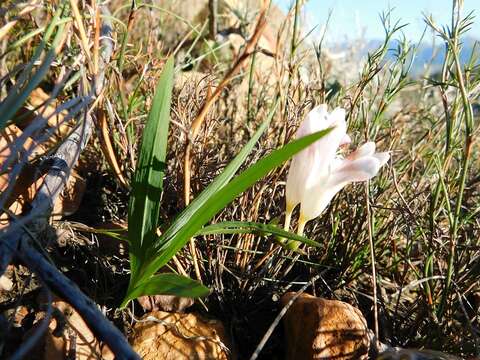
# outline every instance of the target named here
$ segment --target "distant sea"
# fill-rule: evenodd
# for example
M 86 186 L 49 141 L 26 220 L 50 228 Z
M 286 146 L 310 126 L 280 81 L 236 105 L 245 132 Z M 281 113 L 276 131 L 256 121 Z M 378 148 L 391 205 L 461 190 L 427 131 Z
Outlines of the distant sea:
M 434 75 L 435 73 L 440 71 L 445 57 L 446 47 L 444 42 L 439 39 L 435 45 L 425 43 L 418 45 L 410 73 L 414 77 L 423 76 L 428 66 L 430 70 L 430 75 Z M 461 40 L 460 62 L 464 65 L 473 61 L 473 64 L 480 65 L 480 40 L 470 37 L 466 37 Z M 383 40 L 368 40 L 365 44 L 359 51 L 359 56 L 362 57 L 372 52 L 383 44 Z M 387 56 L 387 60 L 394 60 L 396 55 L 399 42 L 395 40 L 390 43 Z M 343 44 L 332 48 L 345 49 L 349 44 Z

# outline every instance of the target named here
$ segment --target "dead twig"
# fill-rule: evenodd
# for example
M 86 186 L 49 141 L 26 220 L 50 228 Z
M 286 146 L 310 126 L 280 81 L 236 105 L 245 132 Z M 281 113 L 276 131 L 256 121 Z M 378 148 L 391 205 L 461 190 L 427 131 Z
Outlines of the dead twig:
M 217 20 L 218 4 L 218 0 L 209 0 L 208 4 L 209 10 L 209 31 L 211 39 L 215 39 L 215 38 L 217 34 Z
M 283 317 L 291 306 L 303 292 L 317 280 L 321 277 L 321 273 L 315 276 L 296 293 L 281 310 L 267 330 L 254 352 L 251 356 L 249 360 L 256 360 L 268 340 L 273 333 L 274 330 L 278 325 Z
M 31 335 L 24 341 L 22 345 L 9 359 L 12 360 L 19 360 L 27 358 L 27 357 L 32 350 L 34 346 L 38 343 L 42 336 L 48 329 L 51 317 L 52 317 L 53 309 L 52 303 L 53 299 L 50 290 L 46 289 L 45 290 L 47 301 L 46 305 L 47 309 L 44 318 L 40 322 Z
M 191 124 L 189 132 L 187 136 L 184 157 L 184 198 L 185 206 L 188 206 L 190 201 L 191 179 L 191 152 L 192 146 L 206 117 L 207 113 L 225 88 L 235 75 L 245 64 L 247 59 L 254 53 L 256 45 L 262 34 L 266 24 L 266 15 L 269 1 L 263 0 L 258 18 L 253 35 L 247 43 L 243 52 L 236 60 L 231 68 L 213 92 L 208 94 L 207 98 L 197 116 Z M 201 282 L 201 275 L 198 263 L 194 239 L 190 239 L 190 249 L 192 256 L 195 271 L 197 279 Z
M 368 235 L 370 251 L 371 268 L 372 274 L 373 306 L 374 322 L 375 344 L 375 350 L 378 351 L 380 347 L 379 338 L 378 314 L 377 293 L 377 283 L 375 261 L 375 244 L 373 238 L 372 220 L 371 216 L 370 201 L 369 182 L 365 183 L 366 201 L 367 221 L 368 231 Z
M 103 154 L 105 155 L 106 159 L 114 173 L 120 183 L 125 189 L 130 188 L 123 174 L 119 164 L 115 155 L 115 151 L 109 135 L 109 130 L 107 121 L 105 113 L 102 109 L 98 109 L 97 114 L 97 124 L 99 129 L 98 136 Z
M 123 335 L 111 322 L 107 320 L 98 308 L 96 304 L 79 289 L 76 284 L 62 274 L 35 249 L 26 241 L 22 241 L 19 250 L 19 256 L 26 265 L 39 276 L 44 283 L 57 295 L 68 302 L 82 317 L 86 323 L 99 340 L 105 342 L 113 353 L 115 353 L 117 359 L 140 359 L 138 355 L 133 351 Z

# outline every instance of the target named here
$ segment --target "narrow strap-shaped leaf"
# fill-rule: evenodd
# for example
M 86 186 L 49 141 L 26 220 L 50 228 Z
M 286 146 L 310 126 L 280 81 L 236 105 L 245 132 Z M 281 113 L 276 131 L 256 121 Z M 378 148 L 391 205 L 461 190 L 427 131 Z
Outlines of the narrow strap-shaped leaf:
M 263 177 L 270 171 L 281 164 L 295 154 L 299 152 L 331 131 L 331 128 L 300 138 L 274 151 L 260 160 L 236 177 L 228 184 L 215 193 L 185 222 L 178 228 L 178 224 L 174 223 L 155 244 L 156 251 L 147 266 L 141 269 L 140 275 L 140 281 L 146 280 L 160 268 L 166 264 L 179 249 L 183 247 L 194 234 L 237 196 Z M 172 229 L 179 229 L 174 232 Z
M 301 242 L 312 247 L 320 247 L 322 244 L 304 237 L 284 230 L 274 225 L 254 222 L 234 221 L 226 221 L 215 224 L 206 226 L 199 230 L 195 235 L 220 234 L 247 233 L 256 233 L 277 235 L 278 236 L 287 239 Z
M 197 212 L 209 199 L 229 182 L 251 152 L 260 138 L 267 128 L 277 108 L 278 101 L 274 103 L 274 104 L 267 118 L 260 126 L 253 136 L 237 155 L 213 181 L 196 197 L 186 209 L 184 209 L 167 230 L 168 234 L 173 234 L 179 231 Z
M 139 285 L 130 293 L 128 298 L 124 300 L 123 307 L 129 301 L 143 295 L 173 295 L 181 297 L 189 297 L 193 298 L 207 296 L 209 293 L 209 289 L 200 283 L 187 277 L 172 273 L 164 273 L 153 276 Z
M 170 117 L 171 93 L 172 95 L 174 66 L 173 58 L 170 58 L 166 63 L 159 80 L 147 122 L 143 132 L 142 141 L 132 187 L 132 192 L 130 198 L 128 220 L 128 235 L 130 242 L 130 250 L 133 268 L 137 260 L 143 258 L 147 250 L 156 238 L 156 230 L 158 222 L 160 206 L 160 200 L 163 188 L 163 180 L 165 173 L 165 165 Z
M 167 230 L 168 233 L 173 234 L 179 232 L 211 197 L 229 182 L 255 146 L 257 142 L 267 128 L 276 110 L 278 104 L 278 100 L 274 104 L 266 120 L 262 123 L 253 136 L 236 156 L 225 168 L 221 174 L 214 179 L 211 184 L 200 193 L 192 202 L 176 219 Z M 145 254 L 149 249 L 143 248 L 141 252 L 134 244 L 130 249 L 130 261 L 131 274 L 129 288 L 126 294 L 130 294 L 131 290 L 137 286 L 143 275 L 138 273 L 138 269 L 142 266 L 148 266 L 145 259 L 140 259 L 134 254 L 139 253 Z M 129 225 L 129 237 L 132 241 L 130 230 L 130 222 Z M 152 247 L 151 252 L 156 253 Z M 152 275 L 156 270 L 149 274 Z

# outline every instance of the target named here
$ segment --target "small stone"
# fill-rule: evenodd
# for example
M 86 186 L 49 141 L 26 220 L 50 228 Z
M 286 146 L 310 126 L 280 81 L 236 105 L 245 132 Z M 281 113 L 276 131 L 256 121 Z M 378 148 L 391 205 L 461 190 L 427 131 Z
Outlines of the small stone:
M 146 311 L 154 311 L 159 310 L 169 312 L 184 312 L 186 309 L 194 304 L 194 302 L 192 298 L 173 296 L 175 295 L 155 295 L 153 296 L 142 296 L 137 299 L 142 308 Z
M 1 275 L 0 278 L 0 291 L 9 291 L 11 290 L 13 286 L 13 282 L 6 276 L 5 275 Z
M 312 296 L 308 294 L 301 294 L 289 308 L 283 320 L 287 345 L 287 360 L 318 359 L 335 359 L 339 360 L 356 359 L 367 359 L 370 345 L 369 331 L 366 321 L 360 311 L 347 303 L 335 300 L 329 300 Z M 284 306 L 297 294 L 290 292 L 282 297 L 281 302 Z
M 144 360 L 164 359 L 162 360 L 210 359 L 225 360 L 234 358 L 228 350 L 229 343 L 226 337 L 224 328 L 221 322 L 214 320 L 206 320 L 195 314 L 175 313 L 170 313 L 159 311 L 154 311 L 143 316 L 141 320 L 135 324 L 131 343 L 133 348 L 140 356 Z

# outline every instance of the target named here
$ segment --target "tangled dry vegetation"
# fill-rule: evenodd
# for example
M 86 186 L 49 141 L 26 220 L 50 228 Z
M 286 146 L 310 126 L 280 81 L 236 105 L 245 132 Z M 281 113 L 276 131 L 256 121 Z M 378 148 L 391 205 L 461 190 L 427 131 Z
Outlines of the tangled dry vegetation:
M 347 49 L 345 57 L 335 60 L 320 42 L 312 45 L 301 27 L 296 7 L 284 15 L 272 4 L 268 9 L 265 26 L 258 29 L 259 1 L 219 1 L 214 16 L 208 10 L 207 1 L 172 1 L 134 2 L 117 0 L 105 3 L 110 12 L 102 12 L 96 1 L 79 1 L 77 13 L 70 2 L 34 0 L 3 2 L 0 9 L 1 170 L 2 244 L 28 224 L 29 246 L 76 283 L 127 336 L 135 315 L 143 314 L 139 305 L 117 310 L 128 285 L 129 262 L 124 243 L 108 235 L 126 228 L 129 189 L 143 129 L 157 81 L 169 54 L 175 58 L 175 75 L 165 183 L 160 216 L 163 229 L 232 160 L 278 101 L 278 107 L 267 131 L 245 163 L 244 168 L 293 139 L 297 125 L 312 106 L 326 101 L 330 107 L 345 107 L 353 145 L 372 139 L 382 151 L 392 151 L 388 168 L 366 185 L 351 185 L 338 195 L 321 217 L 306 226 L 306 236 L 323 244 L 321 248 L 306 248 L 305 256 L 279 248 L 270 236 L 255 234 L 201 235 L 177 254 L 170 268 L 202 281 L 212 292 L 194 307 L 226 324 L 240 359 L 249 357 L 279 312 L 279 297 L 287 291 L 298 290 L 318 274 L 309 291 L 321 297 L 344 300 L 360 309 L 374 329 L 372 266 L 369 242 L 373 240 L 377 287 L 377 306 L 380 340 L 392 346 L 424 347 L 466 356 L 479 355 L 480 168 L 477 115 L 473 112 L 480 87 L 480 71 L 475 52 L 468 64 L 458 64 L 458 50 L 472 17 L 454 14 L 454 28 L 442 38 L 448 48 L 442 72 L 415 79 L 407 73 L 417 47 L 403 40 L 394 13 L 384 13 L 386 40 L 361 63 Z M 48 286 L 21 252 L 4 246 L 2 257 L 8 252 L 15 257 L 1 264 L 6 276 L 0 300 L 4 331 L 0 340 L 1 356 L 9 356 L 23 346 L 37 313 L 44 310 L 38 299 L 39 294 L 51 296 Z M 69 135 L 92 117 L 92 136 L 53 208 L 53 216 L 39 228 L 29 226 L 41 186 L 50 173 L 48 161 Z M 284 212 L 284 188 L 288 163 L 266 175 L 214 218 L 212 223 L 235 220 L 282 224 Z M 193 137 L 188 137 L 201 109 L 225 76 L 228 80 Z M 283 344 L 281 327 L 277 327 L 260 355 L 266 359 L 281 356 Z M 190 194 L 185 196 L 185 150 L 190 143 Z M 103 58 L 104 36 L 113 39 L 111 59 Z M 253 45 L 234 73 L 230 72 L 248 47 Z M 111 23 L 112 33 L 101 33 L 101 24 Z M 251 41 L 257 30 L 258 43 Z M 19 321 L 19 309 L 26 313 Z

